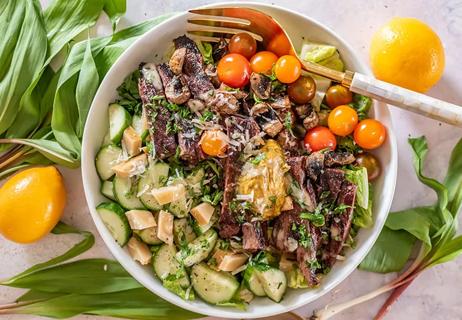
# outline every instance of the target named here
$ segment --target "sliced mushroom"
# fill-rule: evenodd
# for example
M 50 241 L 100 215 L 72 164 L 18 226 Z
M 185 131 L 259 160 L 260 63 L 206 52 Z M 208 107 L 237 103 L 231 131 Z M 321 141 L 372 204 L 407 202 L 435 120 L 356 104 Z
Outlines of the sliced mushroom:
M 354 155 L 352 153 L 348 152 L 337 152 L 331 151 L 324 154 L 324 162 L 327 167 L 330 167 L 336 165 L 345 165 L 353 163 L 356 160 Z
M 275 97 L 274 101 L 271 103 L 271 107 L 274 109 L 290 109 L 291 107 L 290 100 L 287 94 L 286 96 L 281 96 Z
M 231 115 L 236 114 L 239 110 L 239 103 L 237 99 L 233 94 L 226 92 L 219 91 L 215 91 L 214 93 L 207 98 L 206 103 L 211 106 L 213 110 L 221 114 Z
M 245 99 L 248 95 L 244 90 L 234 89 L 223 83 L 221 83 L 218 89 L 220 91 L 224 91 L 234 95 L 236 98 L 237 99 L 242 100 L 240 99 Z
M 169 102 L 177 104 L 182 104 L 188 101 L 191 96 L 188 86 L 185 79 L 182 75 L 175 75 L 167 64 L 164 63 L 157 66 L 157 69 L 162 80 L 164 87 L 164 91 L 167 98 Z
M 295 106 L 295 111 L 299 118 L 303 119 L 307 116 L 308 116 L 311 110 L 310 106 L 306 104 L 302 105 L 299 105 Z
M 250 79 L 250 85 L 251 89 L 255 96 L 261 99 L 265 100 L 270 98 L 271 92 L 271 82 L 270 78 L 264 75 L 257 73 L 252 73 Z
M 213 45 L 212 56 L 215 62 L 218 62 L 222 57 L 228 53 L 228 46 L 227 41 L 223 38 L 221 38 L 218 42 Z
M 202 100 L 196 99 L 189 99 L 186 104 L 192 112 L 199 112 L 203 110 L 204 110 L 205 106 L 204 102 Z
M 212 64 L 208 64 L 205 69 L 205 73 L 209 78 L 215 88 L 219 88 L 221 84 L 221 81 L 219 80 L 216 66 Z
M 263 102 L 264 103 L 258 103 L 253 106 L 250 111 L 250 115 L 255 117 L 258 116 L 262 115 L 268 112 L 270 112 L 270 108 L 268 104 Z
M 181 74 L 183 66 L 186 53 L 186 48 L 180 48 L 175 50 L 169 61 L 169 66 L 174 74 L 177 75 Z
M 268 122 L 267 122 L 263 125 L 262 126 L 263 131 L 267 133 L 270 137 L 275 137 L 284 127 L 280 120 L 279 119 L 275 119 Z
M 319 124 L 319 118 L 317 113 L 312 109 L 310 113 L 303 119 L 303 125 L 305 128 L 305 129 L 309 130 L 315 127 Z

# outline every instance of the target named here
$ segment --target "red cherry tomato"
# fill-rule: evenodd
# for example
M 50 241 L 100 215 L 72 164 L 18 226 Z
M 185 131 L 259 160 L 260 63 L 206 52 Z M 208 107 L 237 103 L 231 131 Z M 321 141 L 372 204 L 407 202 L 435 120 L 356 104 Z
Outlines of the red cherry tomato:
M 249 82 L 251 71 L 250 65 L 248 60 L 243 56 L 239 54 L 235 53 L 231 53 L 224 56 L 219 62 L 217 68 L 218 76 L 220 81 L 233 88 L 240 88 L 244 86 Z
M 354 131 L 354 139 L 357 144 L 361 147 L 365 149 L 373 149 L 377 148 L 382 145 L 385 140 L 386 136 L 386 128 L 379 121 L 372 119 L 366 119 L 359 122 Z
M 230 53 L 236 53 L 240 54 L 249 59 L 255 54 L 257 48 L 257 44 L 255 39 L 248 33 L 243 32 L 233 35 L 229 42 L 228 47 Z
M 328 148 L 332 151 L 336 149 L 337 142 L 335 137 L 333 133 L 327 128 L 322 126 L 318 126 L 309 130 L 306 134 L 304 139 L 304 143 L 307 150 L 312 152 L 322 150 Z
M 277 62 L 278 58 L 273 52 L 267 51 L 260 51 L 253 56 L 250 61 L 250 64 L 252 71 L 258 73 L 271 74 L 273 66 L 276 62 Z
M 290 43 L 284 33 L 278 33 L 270 42 L 267 46 L 267 50 L 275 53 L 277 56 L 281 56 L 290 54 L 291 47 Z
M 347 136 L 353 132 L 358 122 L 358 116 L 356 110 L 355 110 L 349 106 L 345 105 L 335 107 L 329 114 L 328 119 L 328 125 L 330 130 L 335 134 L 339 136 Z
M 301 65 L 299 61 L 296 57 L 289 55 L 285 55 L 280 57 L 276 63 L 274 68 L 274 72 L 278 80 L 283 83 L 292 83 L 296 81 L 300 77 L 301 73 Z

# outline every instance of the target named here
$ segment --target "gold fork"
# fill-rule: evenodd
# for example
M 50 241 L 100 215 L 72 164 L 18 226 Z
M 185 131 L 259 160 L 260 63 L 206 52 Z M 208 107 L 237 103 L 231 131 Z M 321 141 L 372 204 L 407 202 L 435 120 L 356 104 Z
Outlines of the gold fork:
M 348 88 L 352 91 L 425 116 L 454 125 L 462 127 L 462 107 L 415 92 L 374 78 L 370 76 L 348 70 L 344 72 L 333 70 L 320 65 L 303 60 L 297 53 L 290 38 L 278 22 L 270 16 L 258 10 L 241 7 L 228 7 L 224 8 L 213 8 L 195 9 L 188 11 L 192 14 L 188 21 L 188 33 L 199 39 L 207 41 L 218 41 L 223 37 L 227 37 L 240 32 L 246 32 L 250 34 L 266 48 L 270 47 L 276 50 L 278 54 L 291 54 L 297 57 L 305 70 L 313 74 L 327 78 Z

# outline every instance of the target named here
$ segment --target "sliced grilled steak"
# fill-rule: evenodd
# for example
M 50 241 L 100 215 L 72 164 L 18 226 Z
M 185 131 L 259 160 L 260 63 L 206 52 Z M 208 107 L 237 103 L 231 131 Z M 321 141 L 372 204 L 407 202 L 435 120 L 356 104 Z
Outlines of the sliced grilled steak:
M 178 138 L 178 144 L 180 148 L 180 158 L 185 161 L 189 164 L 193 166 L 197 164 L 201 160 L 205 158 L 199 145 L 200 138 L 200 134 L 197 133 L 195 127 L 191 121 L 186 119 L 178 119 L 177 123 L 179 127 Z
M 271 92 L 271 82 L 270 78 L 264 75 L 257 73 L 252 73 L 250 79 L 250 86 L 252 91 L 254 95 L 260 99 L 261 99 L 265 100 L 270 98 Z
M 179 75 L 182 73 L 183 66 L 186 53 L 186 48 L 178 48 L 180 49 L 176 49 L 172 55 L 172 56 L 169 61 L 169 66 L 174 74 Z
M 305 172 L 308 159 L 308 156 L 297 156 L 293 157 L 288 157 L 287 162 L 290 167 L 290 172 L 291 174 L 297 182 L 303 193 L 303 203 L 308 211 L 314 211 L 317 205 L 316 197 L 315 192 L 311 183 L 309 179 L 307 179 Z
M 151 139 L 153 143 L 155 157 L 162 159 L 167 158 L 175 154 L 177 145 L 175 135 L 167 132 L 167 124 L 172 121 L 170 112 L 157 101 L 153 99 L 156 96 L 164 96 L 161 80 L 155 65 L 150 63 L 150 64 L 141 65 L 141 75 L 138 83 L 139 93 L 143 103 L 143 111 L 147 117 Z
M 326 168 L 322 173 L 319 178 L 319 184 L 317 185 L 318 189 L 318 197 L 324 192 L 329 192 L 328 198 L 332 201 L 336 200 L 342 188 L 342 184 L 344 183 L 345 179 L 345 175 L 343 170 L 334 168 Z
M 229 206 L 235 195 L 236 182 L 240 173 L 243 164 L 239 161 L 240 155 L 243 145 L 239 143 L 239 146 L 233 145 L 228 149 L 228 155 L 225 159 L 224 172 L 224 191 L 219 222 L 220 230 L 220 236 L 224 238 L 229 238 L 238 234 L 240 230 L 240 226 L 233 214 L 233 213 Z M 227 134 L 230 139 L 236 140 L 240 136 L 247 136 L 252 137 L 258 135 L 260 130 L 257 123 L 252 118 L 231 116 L 226 121 Z
M 331 167 L 337 165 L 341 166 L 353 163 L 356 160 L 354 155 L 352 153 L 345 151 L 346 152 L 330 151 L 326 153 L 325 154 L 325 164 L 327 167 Z
M 357 186 L 350 182 L 345 181 L 338 196 L 337 203 L 338 206 L 342 205 L 349 206 L 341 212 L 332 217 L 332 221 L 330 227 L 330 241 L 327 248 L 327 251 L 323 257 L 327 266 L 331 267 L 336 262 L 337 256 L 342 251 L 343 245 L 347 238 L 350 230 L 352 221 L 355 201 L 356 196 Z
M 306 162 L 305 166 L 308 177 L 314 181 L 317 181 L 321 173 L 324 168 L 324 164 L 325 158 L 323 153 L 319 152 L 314 152 L 308 156 Z
M 242 225 L 243 239 L 243 249 L 251 252 L 255 252 L 259 250 L 264 250 L 267 246 L 267 241 L 266 237 L 267 231 L 267 222 L 255 221 L 253 222 L 247 222 Z
M 302 211 L 301 207 L 295 204 L 293 210 L 285 212 L 275 219 L 272 235 L 273 245 L 279 250 L 286 253 L 289 252 L 296 252 L 297 259 L 300 269 L 310 286 L 316 286 L 320 281 L 316 275 L 316 269 L 314 263 L 317 258 L 317 251 L 320 245 L 320 231 L 315 227 L 310 224 L 308 220 L 299 218 Z
M 219 41 L 219 42 L 213 44 L 212 52 L 212 56 L 214 60 L 215 64 L 216 63 L 224 56 L 228 53 L 228 45 L 225 39 L 223 38 L 222 37 Z
M 191 96 L 190 92 L 186 83 L 186 81 L 182 75 L 175 75 L 168 65 L 165 63 L 163 63 L 159 65 L 158 64 L 157 69 L 161 79 L 164 87 L 165 95 L 168 101 L 175 104 L 182 104 L 187 102 Z
M 176 49 L 186 48 L 186 53 L 184 58 L 183 71 L 186 76 L 186 78 L 190 91 L 194 98 L 200 99 L 206 101 L 211 91 L 213 93 L 214 87 L 204 70 L 203 61 L 202 57 L 194 41 L 184 35 L 174 39 L 174 42 Z

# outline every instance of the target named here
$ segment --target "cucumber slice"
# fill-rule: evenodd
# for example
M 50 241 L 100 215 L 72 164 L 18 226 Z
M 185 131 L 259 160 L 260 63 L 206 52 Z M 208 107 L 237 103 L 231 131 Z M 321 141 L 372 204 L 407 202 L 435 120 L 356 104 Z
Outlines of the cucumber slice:
M 184 197 L 182 197 L 177 200 L 170 203 L 169 206 L 169 211 L 178 218 L 183 218 L 188 216 L 190 209 L 191 211 L 193 201 L 191 201 L 189 197 L 187 195 Z M 187 182 L 182 178 L 175 178 L 170 185 L 174 185 L 183 184 L 187 187 Z
M 200 183 L 204 180 L 205 174 L 205 170 L 201 168 L 195 170 L 185 178 L 189 191 L 190 191 L 190 195 L 194 197 L 198 197 L 202 195 L 202 183 Z
M 111 139 L 110 141 L 109 130 L 105 135 L 102 142 L 101 146 L 105 146 L 111 144 L 112 144 Z
M 281 270 L 274 268 L 265 266 L 265 268 L 256 268 L 256 274 L 259 280 L 262 285 L 264 291 L 269 298 L 276 302 L 280 302 L 287 288 L 287 280 L 285 274 Z
M 181 247 L 189 243 L 195 239 L 196 235 L 193 229 L 189 223 L 187 218 L 183 218 L 181 219 L 176 219 L 175 218 L 173 227 L 174 239 L 175 244 L 179 247 Z
M 213 249 L 217 241 L 218 236 L 215 230 L 211 229 L 188 244 L 186 248 L 181 249 L 176 255 L 177 260 L 185 266 L 189 267 L 202 261 L 206 259 L 209 255 Z
M 108 145 L 101 148 L 96 156 L 95 163 L 98 174 L 102 180 L 107 180 L 113 176 L 114 172 L 112 168 L 122 156 L 122 149 L 114 145 Z
M 121 140 L 123 135 L 124 130 L 131 124 L 131 117 L 127 110 L 121 106 L 117 104 L 110 104 L 109 107 L 109 133 L 110 139 L 114 144 L 118 144 Z
M 114 194 L 117 200 L 124 208 L 129 210 L 136 209 L 144 209 L 143 205 L 137 196 L 137 189 L 133 184 L 131 178 L 122 178 L 115 175 L 113 182 L 113 188 Z
M 244 283 L 251 292 L 257 296 L 258 296 L 262 297 L 267 295 L 266 294 L 260 281 L 258 278 L 257 273 L 255 267 L 251 266 L 248 266 L 245 271 L 244 276 Z
M 116 200 L 113 192 L 113 185 L 112 181 L 103 181 L 102 185 L 101 186 L 101 193 L 107 198 L 115 201 Z
M 121 246 L 123 246 L 127 243 L 130 238 L 131 234 L 131 230 L 123 208 L 119 205 L 115 203 L 107 203 L 107 202 L 99 205 L 96 209 L 100 216 L 103 222 L 114 238 L 117 243 Z
M 194 289 L 201 298 L 207 302 L 214 304 L 222 303 L 230 301 L 234 296 L 239 288 L 239 283 L 234 276 L 226 272 L 220 271 L 216 271 L 210 268 L 203 262 L 192 267 L 191 274 L 191 281 Z
M 134 115 L 132 119 L 132 126 L 136 132 L 141 138 L 144 141 L 148 134 L 148 125 L 146 119 L 139 115 Z
M 156 274 L 159 279 L 164 280 L 169 276 L 173 276 L 177 278 L 174 280 L 179 282 L 178 283 L 182 288 L 186 288 L 190 286 L 190 281 L 184 267 L 177 261 L 175 257 L 177 253 L 175 246 L 171 245 L 164 244 L 160 248 L 155 255 L 153 264 L 154 270 Z
M 137 191 L 140 195 L 139 198 L 140 200 L 146 208 L 157 211 L 162 209 L 162 207 L 152 195 L 150 191 L 154 188 L 158 188 L 164 186 L 165 182 L 168 178 L 169 168 L 168 164 L 160 162 L 158 162 L 150 165 L 146 170 L 139 180 L 138 185 Z
M 157 237 L 157 227 L 151 227 L 142 230 L 138 230 L 134 231 L 135 235 L 136 233 L 142 241 L 149 245 L 158 245 L 164 242 Z

